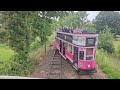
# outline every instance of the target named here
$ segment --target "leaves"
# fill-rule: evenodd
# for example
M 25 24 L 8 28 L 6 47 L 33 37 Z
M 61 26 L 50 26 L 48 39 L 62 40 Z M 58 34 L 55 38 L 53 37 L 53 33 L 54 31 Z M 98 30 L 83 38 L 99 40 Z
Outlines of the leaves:
M 98 48 L 103 49 L 109 53 L 110 53 L 114 52 L 113 39 L 114 41 L 113 36 L 113 35 L 110 30 L 111 30 L 107 25 L 100 33 L 98 37 L 99 37 L 98 46 Z
M 103 27 L 104 29 L 106 25 L 110 27 L 112 31 L 112 34 L 113 32 L 116 36 L 116 34 L 120 34 L 120 29 L 119 31 L 120 25 L 120 14 L 118 12 L 110 11 L 103 11 L 101 12 L 97 15 L 95 21 L 94 19 L 94 23 L 95 25 L 97 30 L 99 31 L 103 30 Z

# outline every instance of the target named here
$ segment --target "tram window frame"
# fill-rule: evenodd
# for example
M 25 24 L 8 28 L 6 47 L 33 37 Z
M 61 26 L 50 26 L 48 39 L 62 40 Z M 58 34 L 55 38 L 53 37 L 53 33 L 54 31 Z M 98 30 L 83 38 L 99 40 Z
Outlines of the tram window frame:
M 80 60 L 84 60 L 84 51 L 79 51 L 79 58 Z M 81 52 L 83 52 L 83 55 L 81 55 Z
M 96 59 L 96 49 L 94 52 L 94 59 Z

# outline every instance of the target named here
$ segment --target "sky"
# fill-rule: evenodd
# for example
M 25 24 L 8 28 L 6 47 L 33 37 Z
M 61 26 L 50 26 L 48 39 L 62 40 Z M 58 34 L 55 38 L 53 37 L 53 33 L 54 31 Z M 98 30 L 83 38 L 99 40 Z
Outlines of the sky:
M 88 18 L 88 20 L 92 21 L 94 18 L 95 20 L 95 18 L 98 14 L 100 11 L 87 11 L 88 15 L 89 14 L 87 18 Z

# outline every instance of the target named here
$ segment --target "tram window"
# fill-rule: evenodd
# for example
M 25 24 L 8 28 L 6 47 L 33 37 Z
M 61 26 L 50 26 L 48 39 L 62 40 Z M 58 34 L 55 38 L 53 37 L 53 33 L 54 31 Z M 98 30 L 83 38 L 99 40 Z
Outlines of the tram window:
M 56 42 L 59 43 L 59 39 L 56 38 Z
M 68 49 L 69 52 L 72 53 L 72 45 L 69 44 Z
M 95 45 L 99 44 L 98 43 L 98 37 L 96 37 L 96 40 Z
M 66 41 L 71 42 L 72 42 L 73 38 L 72 35 L 66 35 Z
M 80 60 L 84 60 L 84 51 L 80 51 L 79 58 Z
M 73 36 L 73 40 L 78 41 L 78 36 Z
M 93 59 L 92 56 L 90 57 L 86 57 L 86 60 L 92 60 Z
M 65 49 L 67 49 L 68 45 L 67 43 L 64 43 Z
M 87 45 L 95 45 L 95 38 L 87 38 L 86 46 Z
M 57 37 L 59 37 L 60 39 L 61 34 L 59 33 L 57 33 Z
M 87 48 L 86 51 L 86 55 L 92 55 L 93 53 L 93 48 Z

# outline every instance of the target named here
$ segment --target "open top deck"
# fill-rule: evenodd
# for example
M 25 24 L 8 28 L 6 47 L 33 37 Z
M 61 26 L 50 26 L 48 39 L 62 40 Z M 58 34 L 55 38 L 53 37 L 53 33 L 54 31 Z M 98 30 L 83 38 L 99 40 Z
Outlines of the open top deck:
M 82 34 L 78 33 L 72 33 L 62 32 L 58 31 L 60 32 L 57 32 L 56 38 L 57 37 L 70 43 L 81 46 L 97 46 L 98 36 L 98 34 L 94 33 L 80 33 Z

